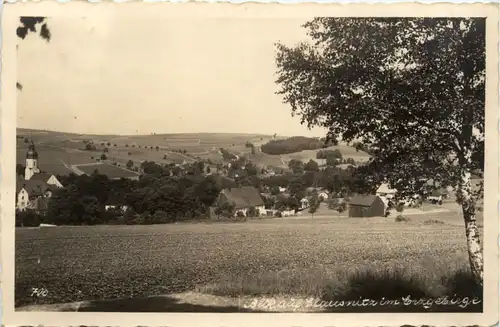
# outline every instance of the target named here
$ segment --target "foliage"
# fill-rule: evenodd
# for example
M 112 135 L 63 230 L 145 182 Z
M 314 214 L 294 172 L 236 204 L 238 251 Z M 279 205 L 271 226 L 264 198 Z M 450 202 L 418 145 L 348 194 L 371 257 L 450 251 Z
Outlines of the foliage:
M 44 215 L 42 215 L 33 210 L 27 209 L 23 211 L 17 210 L 16 209 L 15 218 L 15 226 L 18 227 L 37 227 L 42 223 L 46 220 L 44 220 Z
M 224 218 L 229 218 L 234 217 L 235 213 L 235 204 L 227 201 L 220 201 L 217 205 L 214 210 L 215 214 Z
M 16 164 L 16 175 L 23 176 L 25 175 L 25 166 L 24 166 L 21 164 Z
M 106 160 L 107 158 L 106 154 L 102 153 L 104 154 L 101 154 L 100 159 L 102 160 Z
M 327 146 L 324 141 L 322 141 L 317 138 L 311 138 L 300 136 L 296 136 L 290 138 L 279 140 L 272 140 L 265 144 L 261 146 L 261 151 L 266 154 L 277 155 L 293 153 L 298 152 L 305 150 L 314 150 L 326 147 Z
M 310 172 L 315 172 L 319 171 L 319 166 L 317 162 L 311 159 L 304 165 L 304 170 Z
M 295 159 L 293 159 L 288 162 L 288 166 L 293 173 L 296 174 L 300 174 L 304 172 L 304 164 L 301 160 Z
M 275 207 L 276 203 L 276 199 L 274 197 L 264 196 L 263 199 L 265 208 L 268 209 L 273 209 Z
M 220 148 L 220 153 L 222 154 L 223 158 L 225 161 L 229 161 L 236 160 L 237 158 L 237 156 L 227 151 L 226 149 Z
M 36 16 L 30 17 L 24 16 L 20 17 L 20 21 L 21 25 L 17 29 L 17 36 L 23 40 L 30 32 L 34 33 L 38 32 L 40 37 L 48 42 L 51 38 L 51 34 L 46 23 L 46 17 L 34 17 Z M 40 25 L 40 30 L 36 30 L 38 25 Z
M 320 201 L 317 194 L 315 194 L 309 198 L 309 206 L 308 211 L 311 215 L 313 217 L 315 212 L 317 211 L 320 205 Z
M 123 218 L 127 224 L 138 224 L 136 214 L 142 215 L 143 223 L 163 223 L 189 219 L 194 219 L 206 216 L 209 208 L 214 202 L 220 191 L 216 180 L 211 176 L 183 176 L 179 177 L 146 175 L 137 181 L 127 179 L 111 180 L 104 175 L 95 174 L 91 176 L 81 175 L 59 176 L 64 188 L 56 190 L 49 204 L 47 219 L 58 225 L 72 225 L 112 223 L 121 217 L 105 211 L 105 204 L 110 196 L 115 196 L 123 199 L 123 203 L 129 207 Z M 147 219 L 146 213 L 152 215 L 153 219 Z
M 132 160 L 128 160 L 126 164 L 126 166 L 129 170 L 130 169 L 133 167 L 134 163 Z
M 471 173 L 484 170 L 485 80 L 485 18 L 359 18 L 325 17 L 312 19 L 304 25 L 312 42 L 289 47 L 278 43 L 276 57 L 279 91 L 284 100 L 308 127 L 320 126 L 328 129 L 327 139 L 361 142 L 373 156 L 362 172 L 372 185 L 387 181 L 398 190 L 398 196 L 405 197 L 430 191 L 435 187 L 426 183 L 432 179 L 442 187 L 450 186 L 457 190 L 457 202 L 461 205 L 466 227 L 467 241 L 472 271 L 480 284 L 483 278 L 483 263 L 475 215 L 475 198 L 471 191 Z
M 326 159 L 330 157 L 336 159 L 342 159 L 342 154 L 340 150 L 336 149 L 334 150 L 319 150 L 316 155 L 316 158 L 319 159 Z
M 46 23 L 47 18 L 45 17 L 34 16 L 30 17 L 26 16 L 22 16 L 20 19 L 20 25 L 16 31 L 17 36 L 21 39 L 25 39 L 26 36 L 30 33 L 38 33 L 41 38 L 48 42 L 50 41 L 51 37 L 51 33 Z M 23 86 L 19 83 L 15 83 L 18 90 L 22 90 Z
M 395 219 L 396 222 L 407 222 L 411 220 L 409 217 L 406 217 L 402 215 L 398 215 Z
M 429 219 L 423 222 L 425 223 L 423 224 L 428 225 L 441 225 L 445 223 L 441 220 L 433 219 Z
M 247 213 L 247 217 L 258 217 L 260 215 L 258 210 L 253 206 L 252 205 L 249 209 L 248 207 Z

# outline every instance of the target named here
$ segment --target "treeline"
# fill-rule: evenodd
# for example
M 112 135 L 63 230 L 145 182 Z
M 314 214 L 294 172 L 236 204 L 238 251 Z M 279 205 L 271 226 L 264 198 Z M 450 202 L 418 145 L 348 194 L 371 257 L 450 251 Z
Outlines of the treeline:
M 323 139 L 317 138 L 312 138 L 300 136 L 295 136 L 297 137 L 293 137 L 281 140 L 272 140 L 265 144 L 260 147 L 263 153 L 274 155 L 279 155 L 292 153 L 299 152 L 305 150 L 314 150 L 326 147 L 329 145 Z
M 236 160 L 237 158 L 237 156 L 229 152 L 223 148 L 219 148 L 220 152 L 223 157 L 223 159 L 227 161 Z
M 114 180 L 109 179 L 104 175 L 94 174 L 90 176 L 83 175 L 79 176 L 73 174 L 68 176 L 59 176 L 60 181 L 66 187 L 56 190 L 48 203 L 48 208 L 45 213 L 40 214 L 30 211 L 16 213 L 16 226 L 37 226 L 41 223 L 60 225 L 130 224 L 144 224 L 165 223 L 206 217 L 209 206 L 213 204 L 221 189 L 218 185 L 216 180 L 213 176 L 189 175 L 179 177 L 162 175 L 145 175 L 138 182 L 126 179 Z M 114 209 L 106 211 L 106 204 L 119 205 Z M 108 203 L 108 199 L 120 199 L 118 203 Z
M 140 164 L 144 175 L 137 181 L 127 179 L 113 180 L 97 173 L 90 176 L 82 175 L 57 176 L 65 188 L 56 190 L 48 203 L 48 210 L 41 215 L 32 211 L 16 212 L 16 226 L 37 226 L 41 223 L 60 225 L 132 224 L 155 224 L 197 219 L 207 219 L 210 208 L 223 188 L 247 186 L 254 186 L 262 193 L 269 194 L 263 198 L 267 209 L 287 210 L 298 209 L 301 199 L 308 195 L 308 188 L 315 187 L 323 188 L 340 197 L 348 196 L 353 193 L 366 193 L 372 191 L 367 183 L 367 179 L 358 175 L 356 168 L 342 169 L 332 166 L 322 169 L 312 160 L 306 163 L 294 161 L 292 165 L 292 172 L 273 176 L 259 175 L 259 169 L 243 156 L 232 162 L 224 174 L 213 174 L 206 176 L 203 162 L 198 162 L 182 168 L 174 165 L 161 165 L 147 161 Z M 105 210 L 107 205 L 119 205 L 114 209 Z M 279 187 L 286 188 L 286 192 L 281 192 Z M 111 198 L 114 202 L 108 202 Z

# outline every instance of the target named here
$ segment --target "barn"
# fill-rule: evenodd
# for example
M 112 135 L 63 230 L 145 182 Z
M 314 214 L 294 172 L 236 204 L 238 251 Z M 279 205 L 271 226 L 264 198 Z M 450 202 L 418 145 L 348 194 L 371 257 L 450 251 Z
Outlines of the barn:
M 349 203 L 349 217 L 374 217 L 378 216 L 382 217 L 385 216 L 386 207 L 384 202 L 380 196 L 374 195 L 360 195 L 353 197 Z

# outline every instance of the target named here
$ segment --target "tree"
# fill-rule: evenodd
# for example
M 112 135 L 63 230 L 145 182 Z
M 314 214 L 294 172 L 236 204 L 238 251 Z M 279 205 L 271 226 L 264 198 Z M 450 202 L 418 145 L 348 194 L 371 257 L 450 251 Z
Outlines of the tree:
M 304 169 L 304 164 L 301 160 L 293 159 L 289 161 L 288 166 L 292 171 L 295 174 L 299 174 L 303 173 Z
M 206 169 L 206 173 L 209 174 L 211 173 L 211 169 L 210 166 L 207 166 Z
M 20 17 L 20 26 L 18 27 L 16 32 L 18 37 L 21 39 L 25 39 L 26 36 L 30 33 L 38 33 L 41 38 L 48 42 L 50 41 L 51 37 L 51 33 L 46 23 L 46 17 Z M 19 82 L 15 84 L 18 90 L 22 91 L 23 87 Z
M 25 167 L 21 164 L 16 164 L 16 174 L 22 176 L 26 175 L 25 174 Z
M 317 162 L 311 159 L 305 164 L 304 169 L 306 171 L 311 172 L 315 172 L 319 171 L 319 166 Z
M 332 210 L 336 210 L 337 207 L 339 203 L 338 199 L 334 197 L 333 197 L 329 199 L 327 203 L 328 209 Z
M 235 204 L 227 201 L 222 201 L 217 204 L 217 205 L 214 210 L 214 213 L 218 216 L 226 218 L 229 218 L 234 217 L 235 213 Z
M 132 160 L 128 160 L 126 164 L 126 166 L 129 170 L 130 169 L 132 168 L 134 164 Z
M 309 207 L 308 211 L 311 215 L 312 219 L 314 216 L 314 214 L 318 209 L 320 205 L 320 201 L 317 194 L 312 194 L 314 195 L 310 197 L 309 202 Z
M 327 166 L 335 166 L 339 163 L 339 159 L 333 155 L 328 155 L 330 156 L 326 157 L 326 162 Z
M 253 206 L 252 206 L 248 209 L 247 213 L 247 217 L 258 217 L 259 215 L 259 213 L 257 209 Z
M 347 203 L 344 199 L 344 201 L 340 202 L 337 207 L 336 210 L 338 213 L 340 217 L 340 214 L 344 212 L 347 208 Z
M 101 154 L 100 159 L 102 160 L 106 160 L 107 158 L 106 154 L 102 153 L 104 154 Z
M 472 194 L 471 172 L 483 171 L 484 161 L 485 93 L 485 18 L 315 18 L 304 25 L 312 42 L 289 47 L 278 43 L 277 59 L 279 94 L 284 96 L 284 102 L 290 105 L 293 114 L 299 115 L 307 126 L 321 126 L 328 129 L 327 138 L 334 141 L 340 139 L 349 142 L 357 141 L 370 150 L 372 157 L 366 167 L 375 181 L 387 180 L 404 196 L 420 193 L 430 178 L 438 181 L 441 187 L 453 186 L 457 191 L 457 201 L 461 206 L 465 224 L 465 232 L 471 270 L 477 282 L 483 284 L 483 259 L 476 221 L 475 202 L 483 194 Z

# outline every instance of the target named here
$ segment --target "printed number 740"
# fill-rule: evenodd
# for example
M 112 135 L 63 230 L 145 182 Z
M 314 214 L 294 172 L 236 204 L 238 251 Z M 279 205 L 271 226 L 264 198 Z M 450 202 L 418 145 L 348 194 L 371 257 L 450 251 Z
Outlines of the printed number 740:
M 46 297 L 48 294 L 49 293 L 47 289 L 43 288 L 32 288 L 32 291 L 31 296 L 34 297 L 32 296 L 42 297 Z

